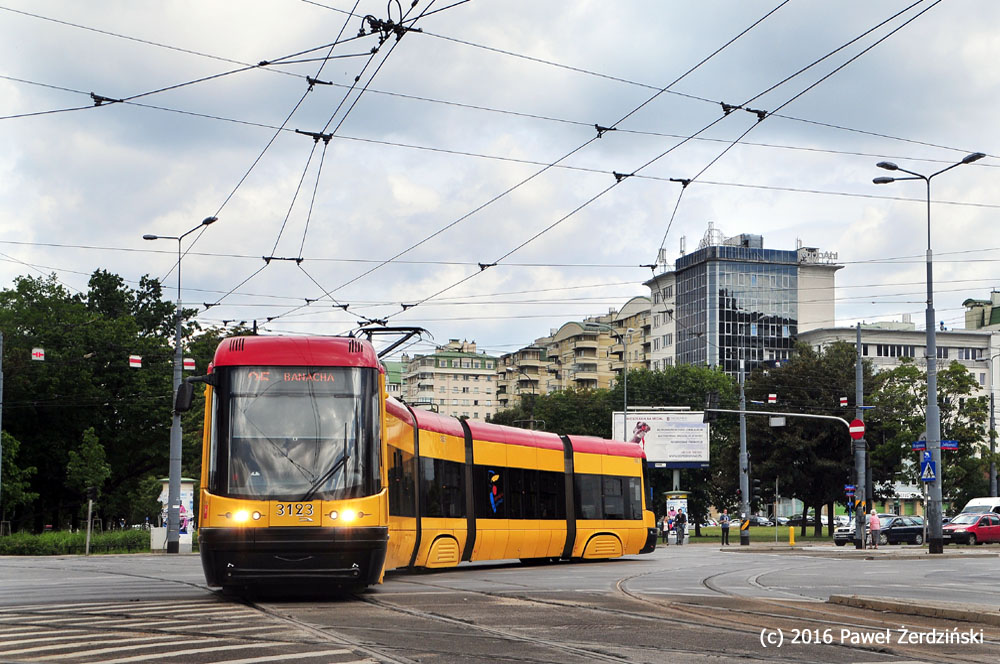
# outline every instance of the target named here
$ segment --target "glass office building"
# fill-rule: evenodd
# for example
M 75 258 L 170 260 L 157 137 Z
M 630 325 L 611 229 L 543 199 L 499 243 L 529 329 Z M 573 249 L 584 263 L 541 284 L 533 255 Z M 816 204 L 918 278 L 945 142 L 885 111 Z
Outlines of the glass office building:
M 761 235 L 741 235 L 722 245 L 701 247 L 697 251 L 679 258 L 675 263 L 676 305 L 677 363 L 716 366 L 733 375 L 738 373 L 741 359 L 746 361 L 744 367 L 747 372 L 766 361 L 788 359 L 798 332 L 798 276 L 799 256 L 797 251 L 764 249 Z

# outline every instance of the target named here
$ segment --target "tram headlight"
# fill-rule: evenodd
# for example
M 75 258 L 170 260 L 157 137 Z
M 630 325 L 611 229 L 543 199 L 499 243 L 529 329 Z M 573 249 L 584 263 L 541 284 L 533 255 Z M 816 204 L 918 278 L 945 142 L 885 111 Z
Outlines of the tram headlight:
M 233 517 L 236 522 L 241 523 L 246 522 L 249 518 L 249 512 L 246 510 L 239 510 L 234 513 L 234 517 Z
M 256 521 L 261 519 L 262 515 L 259 511 L 254 511 L 252 514 L 252 519 Z
M 357 517 L 357 513 L 351 509 L 347 509 L 342 512 L 341 517 L 341 521 L 348 523 L 354 521 Z

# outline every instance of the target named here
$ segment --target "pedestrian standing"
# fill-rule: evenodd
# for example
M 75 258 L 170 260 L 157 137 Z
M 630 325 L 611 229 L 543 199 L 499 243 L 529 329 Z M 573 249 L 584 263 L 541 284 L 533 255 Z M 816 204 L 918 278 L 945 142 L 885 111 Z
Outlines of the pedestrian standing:
M 682 545 L 685 533 L 685 529 L 687 522 L 687 517 L 682 508 L 679 508 L 675 517 L 675 521 L 676 541 L 677 545 Z
M 875 509 L 873 508 L 870 514 L 869 528 L 871 539 L 873 549 L 877 549 L 880 536 L 881 524 Z
M 728 510 L 725 508 L 719 518 L 721 529 L 722 545 L 729 545 L 729 533 L 731 517 L 728 514 Z

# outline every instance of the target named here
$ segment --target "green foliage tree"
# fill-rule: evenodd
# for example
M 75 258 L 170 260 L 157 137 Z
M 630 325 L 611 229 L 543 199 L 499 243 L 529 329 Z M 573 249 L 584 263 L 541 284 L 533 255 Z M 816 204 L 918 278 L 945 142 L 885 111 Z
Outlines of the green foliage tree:
M 9 515 L 15 515 L 19 506 L 28 506 L 39 497 L 37 492 L 30 491 L 30 480 L 38 472 L 34 466 L 20 466 L 18 462 L 20 442 L 4 430 L 2 434 L 2 464 L 0 470 L 2 481 L 0 496 L 0 520 L 7 521 Z
M 93 427 L 90 427 L 83 432 L 83 439 L 78 449 L 69 451 L 66 472 L 66 481 L 68 487 L 84 494 L 87 487 L 95 487 L 99 496 L 102 491 L 103 484 L 111 473 L 111 468 L 107 461 L 105 451 L 98 438 Z
M 988 489 L 988 397 L 973 397 L 978 390 L 978 383 L 970 372 L 959 362 L 954 361 L 938 372 L 938 401 L 940 410 L 942 439 L 959 441 L 959 449 L 942 451 L 943 497 L 960 508 L 971 497 L 987 495 Z M 926 372 L 921 370 L 911 358 L 903 358 L 900 365 L 877 375 L 872 400 L 875 407 L 871 413 L 872 438 L 883 441 L 873 451 L 873 470 L 877 469 L 886 481 L 897 479 L 919 484 L 919 454 L 912 451 L 911 443 L 922 438 L 925 433 L 926 401 Z
M 772 428 L 765 417 L 747 416 L 748 450 L 751 457 L 751 477 L 761 480 L 762 486 L 773 487 L 777 478 L 780 494 L 801 499 L 804 504 L 803 517 L 811 507 L 817 518 L 814 535 L 820 536 L 822 527 L 818 519 L 823 507 L 844 499 L 843 487 L 853 468 L 853 454 L 850 439 L 843 424 L 828 420 L 797 418 L 788 418 L 784 427 Z M 820 350 L 800 343 L 793 358 L 775 368 L 758 368 L 747 380 L 745 388 L 748 401 L 767 402 L 769 394 L 777 394 L 778 407 L 771 410 L 820 415 L 832 415 L 852 419 L 839 405 L 839 397 L 855 394 L 855 345 L 838 342 Z M 872 383 L 871 367 L 866 365 L 864 369 L 866 386 Z M 832 536 L 833 524 L 831 519 L 827 527 Z M 767 405 L 747 409 L 768 410 Z
M 92 275 L 87 292 L 72 294 L 53 276 L 45 278 L 19 277 L 10 288 L 0 291 L 0 329 L 4 329 L 5 411 L 4 423 L 7 430 L 23 443 L 21 465 L 38 468 L 29 489 L 40 497 L 24 508 L 15 528 L 41 529 L 42 524 L 63 525 L 76 510 L 78 497 L 65 481 L 70 454 L 89 427 L 103 446 L 110 469 L 101 506 L 105 520 L 130 515 L 135 507 L 134 494 L 150 474 L 166 474 L 172 391 L 174 306 L 162 300 L 159 283 L 145 276 L 134 290 L 118 276 L 99 269 Z M 45 348 L 45 362 L 31 361 L 30 352 L 33 347 Z M 142 369 L 130 369 L 127 356 L 142 355 Z M 185 338 L 197 334 L 199 328 L 191 322 L 184 326 Z M 186 321 L 195 312 L 186 309 L 182 314 Z

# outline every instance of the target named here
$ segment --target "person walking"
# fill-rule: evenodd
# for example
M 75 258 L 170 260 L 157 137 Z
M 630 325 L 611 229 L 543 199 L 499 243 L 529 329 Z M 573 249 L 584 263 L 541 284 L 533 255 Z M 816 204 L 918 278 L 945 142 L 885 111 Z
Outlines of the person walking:
M 870 513 L 869 528 L 871 539 L 873 549 L 877 549 L 880 536 L 881 525 L 875 508 L 873 508 Z
M 679 507 L 675 518 L 675 523 L 676 541 L 677 545 L 682 545 L 685 533 L 685 529 L 687 522 L 687 517 L 682 508 Z
M 731 517 L 728 514 L 728 510 L 725 508 L 719 518 L 719 522 L 721 527 L 721 531 L 722 545 L 726 546 L 729 545 L 729 533 Z

